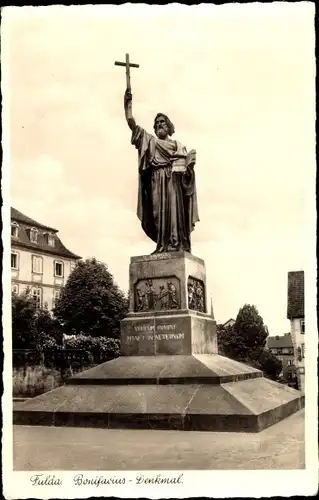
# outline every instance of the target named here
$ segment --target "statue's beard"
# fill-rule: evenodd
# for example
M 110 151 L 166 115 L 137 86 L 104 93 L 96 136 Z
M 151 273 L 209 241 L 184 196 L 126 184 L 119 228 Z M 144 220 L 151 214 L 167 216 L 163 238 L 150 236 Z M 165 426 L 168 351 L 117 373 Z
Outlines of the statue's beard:
M 156 131 L 156 135 L 159 137 L 160 136 L 165 136 L 165 138 L 168 134 L 168 132 L 162 127 L 158 127 Z

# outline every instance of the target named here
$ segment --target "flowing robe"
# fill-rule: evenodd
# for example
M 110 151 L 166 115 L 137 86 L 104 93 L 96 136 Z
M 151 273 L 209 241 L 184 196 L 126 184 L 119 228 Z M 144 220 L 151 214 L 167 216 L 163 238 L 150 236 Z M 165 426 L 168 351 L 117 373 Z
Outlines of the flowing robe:
M 131 142 L 138 150 L 139 181 L 138 192 L 138 203 L 137 214 L 145 234 L 156 243 L 155 253 L 183 250 L 191 252 L 190 234 L 199 218 L 198 213 L 194 170 L 188 167 L 181 172 L 174 168 L 175 161 L 173 156 L 177 154 L 187 156 L 186 148 L 176 141 L 160 139 L 148 133 L 138 125 L 133 132 Z

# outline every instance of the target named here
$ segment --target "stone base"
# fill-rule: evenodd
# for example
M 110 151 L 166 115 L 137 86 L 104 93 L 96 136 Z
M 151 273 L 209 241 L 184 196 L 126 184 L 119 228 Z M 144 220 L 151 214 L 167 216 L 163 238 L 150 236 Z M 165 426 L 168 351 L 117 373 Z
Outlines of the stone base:
M 213 354 L 217 353 L 216 321 L 207 314 L 206 295 L 206 273 L 204 261 L 186 252 L 172 252 L 140 256 L 131 258 L 129 277 L 130 289 L 129 314 L 121 323 L 121 353 L 126 356 L 167 355 Z
M 121 351 L 122 355 L 130 356 L 135 355 L 185 355 L 194 353 L 199 354 L 217 354 L 218 350 L 217 343 L 216 322 L 205 314 L 193 312 L 187 310 L 163 314 L 159 313 L 139 314 L 130 315 L 121 322 Z
M 241 432 L 258 432 L 302 408 L 304 404 L 304 398 L 300 392 L 262 377 L 261 371 L 215 354 L 205 354 L 189 356 L 124 356 L 98 366 L 69 379 L 68 384 L 42 395 L 20 404 L 14 411 L 13 424 L 28 425 L 91 427 L 110 428 L 135 428 Z

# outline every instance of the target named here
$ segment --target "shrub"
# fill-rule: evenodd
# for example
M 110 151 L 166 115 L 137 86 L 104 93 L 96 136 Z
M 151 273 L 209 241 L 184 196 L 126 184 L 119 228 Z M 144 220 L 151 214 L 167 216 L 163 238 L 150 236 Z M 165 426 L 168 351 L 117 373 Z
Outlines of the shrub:
M 116 339 L 101 337 L 97 337 L 87 336 L 82 333 L 81 334 L 67 338 L 64 342 L 64 348 L 69 349 L 80 349 L 91 353 L 93 357 L 94 361 L 98 363 L 108 359 L 112 359 L 119 356 L 120 352 L 120 341 Z
M 13 368 L 13 396 L 18 397 L 33 397 L 53 389 L 62 384 L 60 371 L 53 369 L 49 369 L 39 364 L 38 366 L 22 368 Z

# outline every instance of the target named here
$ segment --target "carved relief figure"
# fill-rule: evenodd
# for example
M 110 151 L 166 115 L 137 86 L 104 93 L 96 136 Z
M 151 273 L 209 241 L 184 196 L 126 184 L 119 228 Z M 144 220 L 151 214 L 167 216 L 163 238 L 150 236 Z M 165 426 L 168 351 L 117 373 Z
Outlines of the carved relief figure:
M 167 309 L 168 305 L 168 299 L 167 301 L 168 295 L 167 289 L 166 291 L 164 285 L 160 285 L 160 292 L 158 296 L 158 299 L 160 303 L 160 308 L 163 309 Z
M 150 310 L 154 309 L 155 301 L 155 292 L 153 287 L 153 283 L 151 279 L 150 279 L 146 281 L 146 290 L 145 290 L 147 302 L 147 309 Z
M 189 309 L 194 309 L 196 308 L 195 297 L 195 289 L 194 284 L 193 282 L 189 282 L 188 285 L 188 305 Z
M 172 277 L 171 279 L 163 278 L 148 279 L 139 281 L 135 289 L 135 296 L 134 309 L 139 312 L 144 311 L 175 309 L 180 307 L 180 286 L 177 278 Z
M 201 281 L 191 277 L 189 277 L 188 282 L 188 308 L 194 310 L 201 312 L 206 312 L 205 301 L 205 294 L 204 285 Z
M 168 307 L 169 309 L 178 308 L 177 293 L 177 291 L 175 285 L 170 281 L 169 280 L 167 284 L 168 296 Z
M 196 309 L 201 312 L 204 312 L 204 303 L 203 290 L 202 286 L 198 281 L 196 289 L 196 298 L 197 300 Z
M 141 290 L 140 288 L 136 288 L 136 309 L 139 311 L 141 311 L 145 309 L 145 296 Z

